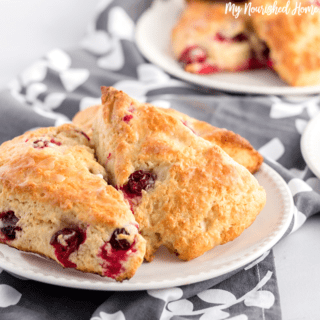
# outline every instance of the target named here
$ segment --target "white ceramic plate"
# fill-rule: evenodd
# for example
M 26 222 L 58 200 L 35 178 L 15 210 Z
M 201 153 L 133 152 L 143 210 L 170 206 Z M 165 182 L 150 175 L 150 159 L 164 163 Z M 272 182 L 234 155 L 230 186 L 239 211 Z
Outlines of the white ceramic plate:
M 157 252 L 155 260 L 151 263 L 143 263 L 134 276 L 128 281 L 121 283 L 92 274 L 88 274 L 72 269 L 65 269 L 53 261 L 34 254 L 22 252 L 0 243 L 0 267 L 16 275 L 42 282 L 67 287 L 106 291 L 110 290 L 119 291 L 153 289 L 165 288 L 193 283 L 216 277 L 239 268 L 256 259 L 276 244 L 286 231 L 291 221 L 293 212 L 293 202 L 291 194 L 284 180 L 272 169 L 264 163 L 256 176 L 261 185 L 265 188 L 267 195 L 267 201 L 266 205 L 253 224 L 240 235 L 237 239 L 224 245 L 216 247 L 198 258 L 188 262 L 181 261 L 174 255 L 168 253 L 166 249 L 162 248 Z
M 184 6 L 184 0 L 156 0 L 150 9 L 143 14 L 138 21 L 136 28 L 136 43 L 139 49 L 146 58 L 151 62 L 157 65 L 170 74 L 176 77 L 189 82 L 203 86 L 230 92 L 234 92 L 255 94 L 298 95 L 314 94 L 320 92 L 320 86 L 304 87 L 290 87 L 285 83 L 273 72 L 269 70 L 262 70 L 248 71 L 236 73 L 222 73 L 210 75 L 198 75 L 185 72 L 175 59 L 171 50 L 170 39 L 171 31 L 179 16 Z
M 309 122 L 304 131 L 301 140 L 301 149 L 303 157 L 311 171 L 320 179 L 320 114 L 319 114 Z

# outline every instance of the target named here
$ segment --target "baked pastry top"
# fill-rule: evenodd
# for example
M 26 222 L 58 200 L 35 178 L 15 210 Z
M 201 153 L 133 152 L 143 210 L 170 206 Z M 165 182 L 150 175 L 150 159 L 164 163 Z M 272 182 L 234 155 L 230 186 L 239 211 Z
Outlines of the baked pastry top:
M 173 109 L 160 109 L 164 113 L 171 115 L 180 119 L 182 123 L 186 126 L 198 136 L 202 138 L 218 145 L 230 156 L 237 162 L 247 168 L 252 173 L 258 171 L 263 161 L 262 155 L 256 150 L 252 146 L 246 139 L 231 131 L 226 129 L 213 126 L 203 121 L 200 121 Z M 100 105 L 95 105 L 77 113 L 73 119 L 73 122 L 87 132 L 90 137 L 92 137 L 92 126 L 94 121 L 98 114 L 98 110 L 103 106 Z M 147 106 L 150 104 L 144 104 Z
M 289 1 L 288 12 L 280 12 L 269 14 L 263 14 L 254 10 L 249 13 L 248 4 L 253 8 L 265 8 L 274 6 L 274 1 L 268 0 L 253 0 L 247 3 L 233 4 L 242 10 L 236 19 L 230 11 L 226 12 L 226 3 L 214 3 L 207 1 L 189 1 L 172 32 L 172 50 L 177 60 L 181 62 L 187 72 L 203 74 L 225 71 L 233 72 L 261 68 L 271 68 L 286 82 L 292 86 L 308 86 L 320 84 L 320 18 L 319 11 L 313 14 L 309 11 L 313 6 L 319 9 L 316 4 L 308 0 L 298 1 L 299 0 Z M 285 8 L 288 0 L 281 0 L 276 3 L 276 8 Z M 300 13 L 294 11 L 296 7 L 300 7 Z
M 214 247 L 233 240 L 251 225 L 265 204 L 266 198 L 265 192 L 251 173 L 243 165 L 236 163 L 243 161 L 252 172 L 258 170 L 263 159 L 246 140 L 230 131 L 213 127 L 174 110 L 157 108 L 149 104 L 142 104 L 117 89 L 103 87 L 102 92 L 102 104 L 80 112 L 73 120 L 82 127 L 69 124 L 54 128 L 44 128 L 26 133 L 0 146 L 0 242 L 21 250 L 40 254 L 56 261 L 65 267 L 99 274 L 120 281 L 131 278 L 144 259 L 151 262 L 158 248 L 163 245 L 183 260 L 194 259 Z M 88 135 L 82 129 L 87 128 Z
M 106 182 L 107 176 L 105 169 L 94 159 L 94 150 L 90 147 L 87 135 L 74 125 L 69 124 L 54 128 L 44 128 L 29 132 L 2 144 L 0 148 L 0 242 L 24 251 L 38 253 L 56 261 L 65 267 L 75 268 L 82 271 L 95 273 L 115 279 L 119 281 L 132 277 L 143 260 L 145 249 L 145 241 L 138 232 L 138 226 L 128 204 L 124 202 L 121 194 Z
M 258 151 L 253 148 L 249 141 L 237 134 L 229 130 L 213 126 L 206 122 L 197 120 L 173 109 L 163 109 L 164 112 L 180 119 L 182 123 L 198 136 L 217 145 L 223 149 L 230 157 L 253 173 L 257 172 L 263 163 L 263 157 Z
M 141 104 L 124 93 L 113 88 L 102 87 L 102 107 L 98 108 L 98 113 L 93 123 L 93 142 L 99 162 L 105 167 L 109 182 L 120 191 L 128 202 L 140 227 L 140 232 L 147 242 L 145 259 L 151 262 L 157 249 L 163 245 L 183 260 L 194 259 L 214 247 L 234 239 L 250 226 L 264 206 L 266 199 L 265 191 L 250 172 L 231 158 L 217 145 L 200 137 L 188 127 L 178 115 L 147 104 Z
M 234 72 L 265 67 L 270 63 L 267 55 L 263 53 L 266 48 L 262 42 L 257 39 L 252 29 L 248 15 L 244 14 L 244 4 L 236 4 L 241 10 L 237 19 L 233 16 L 232 12 L 226 12 L 226 3 L 212 3 L 204 1 L 191 1 L 186 7 L 172 31 L 171 39 L 173 53 L 177 60 L 183 64 L 185 70 L 192 73 L 205 74 L 214 73 L 224 71 L 230 71 Z
M 300 7 L 300 10 L 307 10 L 311 8 L 312 1 L 306 0 L 296 0 L 290 1 L 289 10 L 289 14 L 282 12 L 277 14 L 265 15 L 254 13 L 251 18 L 255 31 L 259 38 L 265 42 L 269 49 L 274 69 L 282 79 L 292 86 L 307 86 L 320 84 L 320 13 L 311 14 L 301 11 L 298 15 L 298 11 L 294 11 L 296 7 Z M 269 0 L 252 0 L 252 6 L 261 6 L 273 5 L 273 1 Z M 276 2 L 278 7 L 285 7 L 288 1 L 284 0 L 280 0 Z M 312 5 L 320 10 L 320 8 L 314 4 Z

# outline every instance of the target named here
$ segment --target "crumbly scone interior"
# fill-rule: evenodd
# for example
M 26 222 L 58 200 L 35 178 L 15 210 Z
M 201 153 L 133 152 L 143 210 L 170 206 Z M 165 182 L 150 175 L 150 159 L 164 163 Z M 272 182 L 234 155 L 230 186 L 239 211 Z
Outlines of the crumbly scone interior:
M 123 200 L 122 195 L 106 182 L 107 175 L 103 167 L 95 160 L 94 151 L 90 146 L 87 135 L 78 128 L 70 124 L 55 128 L 45 128 L 27 133 L 1 145 L 0 154 L 0 241 L 18 249 L 41 254 L 56 261 L 65 267 L 75 268 L 82 271 L 95 273 L 121 281 L 132 277 L 143 260 L 145 249 L 145 240 L 138 234 L 138 226 L 128 206 Z
M 241 234 L 244 229 L 251 225 L 265 204 L 265 192 L 254 177 L 247 169 L 237 163 L 218 146 L 199 137 L 178 118 L 150 105 L 141 104 L 131 98 L 124 93 L 113 88 L 102 88 L 102 108 L 100 108 L 93 124 L 93 140 L 99 162 L 105 166 L 110 183 L 120 190 L 130 204 L 136 220 L 139 224 L 141 234 L 147 241 L 145 260 L 151 261 L 160 245 L 164 245 L 182 260 L 194 259 L 215 246 L 232 240 Z

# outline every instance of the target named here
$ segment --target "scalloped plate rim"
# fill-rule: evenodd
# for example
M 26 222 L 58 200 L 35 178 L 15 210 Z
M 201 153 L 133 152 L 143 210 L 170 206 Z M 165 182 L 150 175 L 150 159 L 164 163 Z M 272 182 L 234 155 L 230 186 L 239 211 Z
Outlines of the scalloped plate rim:
M 37 272 L 30 269 L 24 269 L 18 265 L 19 261 L 15 261 L 16 264 L 6 260 L 1 251 L 1 247 L 10 253 L 20 252 L 20 251 L 0 243 L 0 266 L 2 268 L 10 273 L 29 279 L 58 286 L 92 290 L 109 291 L 132 291 L 152 289 L 159 289 L 185 285 L 202 281 L 217 277 L 242 267 L 253 261 L 272 248 L 281 238 L 288 228 L 292 219 L 293 213 L 293 200 L 289 189 L 286 183 L 278 173 L 264 162 L 260 170 L 259 182 L 270 183 L 265 181 L 268 179 L 278 187 L 281 191 L 277 200 L 281 203 L 283 210 L 276 213 L 282 218 L 281 223 L 274 232 L 266 238 L 261 239 L 251 248 L 247 249 L 244 253 L 242 258 L 233 259 L 231 258 L 217 266 L 216 269 L 207 270 L 198 274 L 191 273 L 186 277 L 177 277 L 171 280 L 169 275 L 160 281 L 149 280 L 144 282 L 134 282 L 135 276 L 130 280 L 120 283 L 95 275 L 89 275 L 95 277 L 94 281 L 86 280 L 79 280 L 67 275 L 63 277 L 58 277 L 48 274 L 41 274 L 42 269 Z M 64 270 L 61 266 L 49 259 L 42 258 L 53 263 L 54 263 L 56 268 L 62 268 L 58 271 L 63 273 L 69 270 Z M 139 268 L 151 268 L 153 263 L 145 263 Z M 72 269 L 72 271 L 83 276 L 82 272 Z M 35 254 L 21 252 L 26 255 L 30 256 Z M 240 241 L 241 236 L 232 242 Z M 250 228 L 255 228 L 253 224 Z M 106 280 L 113 282 L 104 282 Z M 189 262 L 182 262 L 187 264 Z

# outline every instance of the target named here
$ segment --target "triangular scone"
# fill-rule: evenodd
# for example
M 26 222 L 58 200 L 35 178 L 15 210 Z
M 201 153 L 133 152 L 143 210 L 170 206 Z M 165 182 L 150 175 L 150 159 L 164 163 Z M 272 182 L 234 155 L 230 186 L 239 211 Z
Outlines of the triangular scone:
M 177 18 L 177 21 L 171 32 L 171 42 L 172 52 L 177 61 L 181 64 L 185 71 L 198 74 L 209 74 L 227 71 L 232 72 L 236 72 L 267 67 L 269 64 L 268 54 L 264 51 L 266 47 L 259 40 L 253 31 L 250 25 L 250 15 L 245 13 L 247 3 L 232 4 L 221 1 L 189 1 Z M 235 15 L 234 11 L 235 7 L 238 11 Z
M 262 155 L 256 150 L 252 146 L 246 139 L 235 133 L 229 130 L 213 126 L 203 121 L 200 121 L 173 109 L 159 109 L 164 112 L 172 115 L 178 118 L 198 136 L 218 145 L 230 156 L 237 162 L 244 166 L 252 173 L 258 171 L 263 161 Z M 73 123 L 83 128 L 90 137 L 92 136 L 92 125 L 98 113 L 98 111 L 101 105 L 95 105 L 77 113 L 73 119 Z
M 93 124 L 93 140 L 99 162 L 104 165 L 108 174 L 109 182 L 121 191 L 130 204 L 136 220 L 140 226 L 140 233 L 147 241 L 145 260 L 151 261 L 160 245 L 164 245 L 181 259 L 188 260 L 198 257 L 215 246 L 233 240 L 251 225 L 265 204 L 266 198 L 265 191 L 250 172 L 231 158 L 218 146 L 197 136 L 177 117 L 157 108 L 137 102 L 124 93 L 113 88 L 103 87 L 102 92 L 102 105 Z
M 142 262 L 145 252 L 145 241 L 138 232 L 138 226 L 128 204 L 124 202 L 121 194 L 103 179 L 106 175 L 105 169 L 94 159 L 94 151 L 90 148 L 87 136 L 73 125 L 67 124 L 56 128 L 45 128 L 30 132 L 2 144 L 0 148 L 0 242 L 24 251 L 38 253 L 56 261 L 65 267 L 75 268 L 82 271 L 95 273 L 121 281 L 132 277 Z
M 287 11 L 274 14 L 263 14 L 260 12 L 253 12 L 251 18 L 255 32 L 268 48 L 274 69 L 282 79 L 292 86 L 311 86 L 320 84 L 320 24 L 319 1 L 301 0 L 295 0 L 291 1 L 283 0 L 277 0 L 277 8 L 283 8 Z M 273 0 L 252 0 L 249 3 L 252 8 L 265 7 L 271 7 L 275 4 Z
M 226 129 L 218 128 L 207 123 L 206 122 L 197 120 L 173 109 L 166 109 L 163 111 L 181 120 L 184 125 L 188 127 L 191 131 L 200 137 L 213 143 L 219 146 L 230 156 L 237 162 L 245 167 L 252 173 L 257 172 L 261 166 L 263 162 L 263 158 L 261 154 L 256 150 L 252 146 L 246 139 L 235 133 Z

